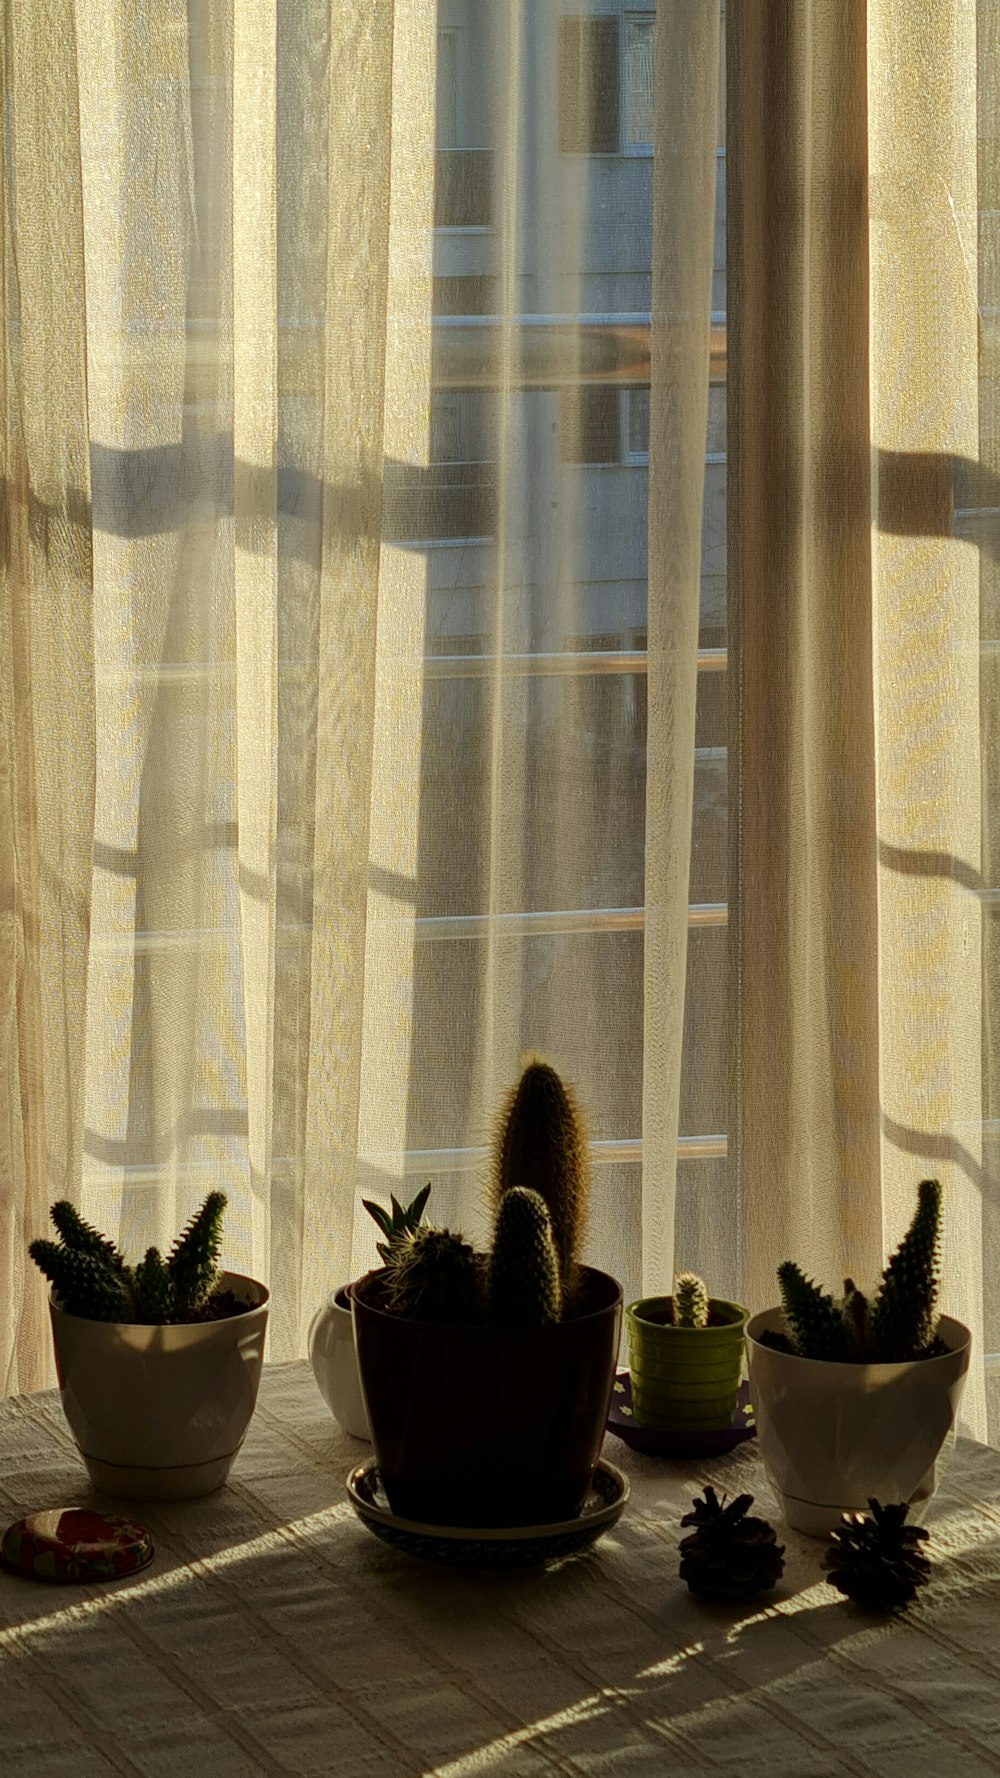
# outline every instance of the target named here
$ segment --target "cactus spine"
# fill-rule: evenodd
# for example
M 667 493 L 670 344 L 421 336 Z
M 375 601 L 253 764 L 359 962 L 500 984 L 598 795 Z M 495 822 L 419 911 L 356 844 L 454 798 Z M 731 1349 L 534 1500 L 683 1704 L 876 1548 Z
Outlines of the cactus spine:
M 880 1361 L 899 1361 L 915 1357 L 933 1345 L 938 1320 L 935 1312 L 939 1286 L 939 1256 L 941 1209 L 941 1188 L 938 1181 L 927 1179 L 919 1184 L 917 1207 L 909 1229 L 884 1270 L 881 1285 L 870 1314 L 870 1342 L 873 1355 Z
M 52 1285 L 65 1311 L 83 1318 L 131 1323 L 174 1323 L 201 1319 L 216 1284 L 222 1219 L 227 1200 L 222 1192 L 212 1192 L 181 1234 L 166 1262 L 154 1246 L 133 1269 L 112 1242 L 85 1223 L 68 1200 L 52 1205 L 51 1217 L 61 1241 L 32 1240 L 29 1253 Z
M 790 1341 L 798 1355 L 819 1359 L 875 1363 L 913 1361 L 932 1350 L 936 1336 L 941 1208 L 941 1185 L 935 1180 L 925 1180 L 918 1187 L 918 1204 L 909 1228 L 884 1270 L 876 1298 L 871 1304 L 850 1278 L 844 1281 L 844 1297 L 837 1303 L 790 1261 L 783 1262 L 778 1271 L 781 1300 Z
M 551 1065 L 533 1056 L 504 1104 L 495 1138 L 492 1171 L 492 1199 L 495 1214 L 505 1193 L 517 1185 L 536 1191 L 548 1206 L 557 1254 L 564 1298 L 572 1294 L 583 1235 L 587 1198 L 587 1153 L 581 1118 L 574 1096 Z
M 559 1267 L 548 1208 L 539 1193 L 523 1187 L 510 1187 L 500 1198 L 488 1275 L 488 1303 L 491 1323 L 503 1326 L 537 1326 L 560 1320 L 561 1290 Z
M 690 1328 L 703 1328 L 708 1325 L 709 1313 L 709 1300 L 707 1286 L 699 1276 L 689 1271 L 678 1275 L 675 1281 L 672 1302 L 673 1324 L 679 1327 Z
M 795 1352 L 801 1356 L 832 1361 L 844 1361 L 856 1357 L 849 1330 L 844 1321 L 839 1305 L 814 1282 L 806 1276 L 795 1262 L 785 1260 L 778 1269 L 778 1279 L 782 1306 L 790 1340 Z
M 482 1261 L 472 1247 L 459 1234 L 422 1226 L 390 1249 L 386 1271 L 387 1308 L 393 1313 L 417 1320 L 457 1325 L 467 1325 L 482 1320 Z

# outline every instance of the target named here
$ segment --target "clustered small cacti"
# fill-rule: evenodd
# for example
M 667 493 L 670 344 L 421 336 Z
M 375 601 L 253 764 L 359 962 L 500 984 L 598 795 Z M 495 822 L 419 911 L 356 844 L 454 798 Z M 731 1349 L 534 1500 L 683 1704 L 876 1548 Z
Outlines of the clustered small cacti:
M 941 1189 L 939 1182 L 927 1179 L 919 1184 L 917 1207 L 909 1229 L 885 1268 L 876 1298 L 871 1303 L 850 1278 L 844 1281 L 844 1296 L 838 1300 L 825 1292 L 792 1261 L 785 1261 L 777 1270 L 782 1306 L 791 1348 L 802 1357 L 841 1362 L 905 1362 L 932 1352 L 937 1328 L 936 1304 L 938 1295 Z
M 537 1326 L 559 1320 L 577 1289 L 587 1187 L 586 1144 L 574 1098 L 551 1065 L 532 1057 L 506 1102 L 497 1127 L 492 1168 L 493 1237 L 489 1254 L 479 1254 L 458 1233 L 431 1228 L 421 1221 L 430 1189 L 427 1185 L 405 1209 L 392 1197 L 392 1215 L 374 1203 L 363 1201 L 386 1239 L 377 1246 L 385 1265 L 384 1304 L 390 1312 L 422 1320 L 462 1324 L 488 1323 L 500 1326 Z
M 692 1329 L 707 1327 L 709 1319 L 709 1298 L 707 1286 L 700 1276 L 691 1272 L 683 1272 L 676 1277 L 671 1303 L 674 1326 Z
M 224 1193 L 212 1191 L 181 1233 L 166 1260 L 154 1246 L 134 1268 L 128 1265 L 118 1247 L 83 1220 L 70 1202 L 62 1200 L 51 1207 L 51 1217 L 61 1240 L 35 1239 L 29 1246 L 30 1255 L 49 1280 L 62 1307 L 70 1314 L 100 1321 L 155 1324 L 186 1322 L 203 1318 L 217 1282 L 222 1220 L 227 1201 Z

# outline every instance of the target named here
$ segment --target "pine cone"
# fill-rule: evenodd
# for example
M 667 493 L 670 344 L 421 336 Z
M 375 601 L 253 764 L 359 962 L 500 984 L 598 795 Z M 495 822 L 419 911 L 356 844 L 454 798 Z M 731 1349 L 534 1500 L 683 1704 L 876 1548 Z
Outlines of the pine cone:
M 710 1599 L 741 1600 L 773 1587 L 784 1571 L 784 1546 L 777 1546 L 775 1530 L 761 1518 L 746 1516 L 754 1497 L 742 1493 L 727 1506 L 725 1493 L 720 1502 L 711 1486 L 707 1486 L 702 1497 L 693 1501 L 693 1511 L 683 1516 L 681 1525 L 693 1525 L 698 1528 L 680 1542 L 680 1576 L 693 1592 Z
M 931 1563 L 917 1547 L 930 1535 L 923 1527 L 905 1524 L 908 1509 L 905 1504 L 882 1505 L 874 1499 L 868 1500 L 872 1516 L 843 1513 L 841 1527 L 830 1533 L 831 1546 L 823 1559 L 829 1583 L 866 1609 L 891 1611 L 903 1608 L 930 1576 Z

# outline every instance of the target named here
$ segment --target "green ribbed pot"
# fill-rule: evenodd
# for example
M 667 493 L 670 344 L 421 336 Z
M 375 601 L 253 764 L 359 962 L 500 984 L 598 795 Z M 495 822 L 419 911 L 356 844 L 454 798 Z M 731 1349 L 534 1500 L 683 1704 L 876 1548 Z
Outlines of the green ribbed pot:
M 724 1299 L 710 1299 L 709 1312 L 720 1324 L 698 1329 L 675 1327 L 672 1322 L 672 1297 L 662 1296 L 635 1300 L 625 1310 L 633 1412 L 636 1424 L 654 1431 L 718 1431 L 729 1427 L 735 1409 L 742 1368 L 745 1327 L 750 1311 Z

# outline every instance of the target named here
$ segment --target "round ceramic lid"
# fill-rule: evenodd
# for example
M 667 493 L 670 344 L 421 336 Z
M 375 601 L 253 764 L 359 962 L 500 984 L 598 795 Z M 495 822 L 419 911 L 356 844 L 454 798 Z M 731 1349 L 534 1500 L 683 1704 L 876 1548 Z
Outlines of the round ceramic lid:
M 153 1542 L 148 1528 L 129 1518 L 80 1507 L 63 1507 L 36 1512 L 8 1526 L 0 1543 L 0 1561 L 9 1569 L 31 1577 L 54 1582 L 86 1582 L 117 1579 L 144 1567 L 153 1557 Z

